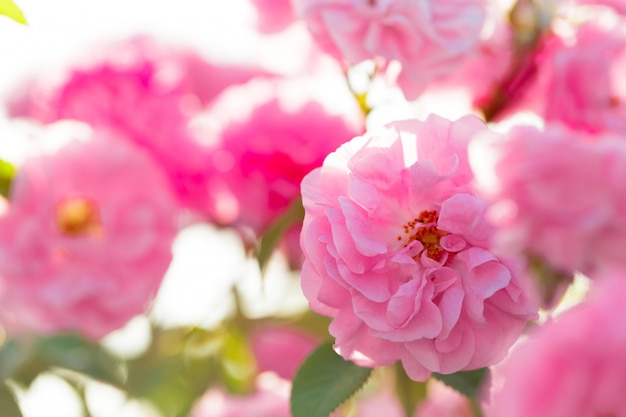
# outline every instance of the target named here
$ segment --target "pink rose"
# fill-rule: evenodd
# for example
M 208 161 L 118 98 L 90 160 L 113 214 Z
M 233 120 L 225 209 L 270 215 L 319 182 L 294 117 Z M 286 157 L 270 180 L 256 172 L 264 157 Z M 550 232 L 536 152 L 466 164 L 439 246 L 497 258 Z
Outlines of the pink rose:
M 5 325 L 12 328 L 46 333 L 76 331 L 90 338 L 97 339 L 118 328 L 144 310 L 156 292 L 171 260 L 171 243 L 177 231 L 176 220 L 177 206 L 169 184 L 158 166 L 143 152 L 111 133 L 97 130 L 89 141 L 75 141 L 53 154 L 34 157 L 21 166 L 12 188 L 9 209 L 0 219 L 0 317 Z
M 378 57 L 388 62 L 397 60 L 403 68 L 397 81 L 407 97 L 413 99 L 425 88 L 428 82 L 457 70 L 462 63 L 466 53 L 477 45 L 485 17 L 485 3 L 481 0 L 426 0 L 422 1 L 376 0 L 371 1 L 355 0 L 294 0 L 294 7 L 297 14 L 305 20 L 310 30 L 322 48 L 337 58 L 352 64 Z
M 258 369 L 262 372 L 267 371 L 271 371 L 283 378 L 291 380 L 304 359 L 311 353 L 317 344 L 316 339 L 309 335 L 297 329 L 284 326 L 265 326 L 254 332 L 251 343 L 253 351 L 257 360 Z
M 487 6 L 485 27 L 481 33 L 476 47 L 467 53 L 462 64 L 456 71 L 445 77 L 429 83 L 425 92 L 424 104 L 432 95 L 441 95 L 446 96 L 450 92 L 463 91 L 467 96 L 468 102 L 476 107 L 480 107 L 491 99 L 494 93 L 504 81 L 511 67 L 515 61 L 515 49 L 514 32 L 509 20 L 508 11 L 500 2 L 490 2 Z M 428 103 L 423 105 L 428 108 Z M 499 90 L 496 94 L 502 94 Z
M 306 214 L 301 239 L 306 258 L 302 271 L 302 288 L 312 310 L 333 317 L 329 331 L 336 339 L 335 348 L 343 357 L 363 366 L 385 366 L 401 360 L 409 376 L 416 380 L 425 380 L 432 372 L 447 373 L 483 367 L 499 361 L 519 335 L 527 320 L 534 318 L 536 308 L 528 302 L 521 290 L 521 276 L 516 262 L 494 256 L 487 248 L 492 231 L 484 216 L 486 203 L 473 194 L 470 184 L 473 177 L 468 164 L 466 146 L 471 135 L 486 129 L 483 122 L 471 115 L 454 122 L 432 115 L 425 121 L 411 120 L 393 123 L 380 130 L 355 138 L 327 157 L 322 167 L 309 174 L 302 182 L 302 194 Z
M 317 82 L 309 78 L 289 80 L 254 80 L 244 85 L 232 87 L 223 93 L 192 126 L 199 140 L 213 141 L 212 150 L 213 155 L 212 162 L 215 173 L 208 181 L 208 194 L 212 199 L 207 209 L 215 223 L 252 230 L 257 237 L 300 196 L 300 181 L 312 169 L 320 166 L 325 156 L 344 142 L 363 131 L 363 119 L 357 106 L 347 90 L 322 91 Z
M 626 143 L 623 138 L 609 135 L 592 137 L 554 125 L 548 125 L 544 131 L 528 126 L 516 126 L 504 135 L 488 132 L 479 133 L 469 147 L 470 162 L 475 172 L 477 184 L 484 196 L 492 203 L 487 215 L 498 228 L 493 243 L 499 253 L 527 253 L 547 261 L 554 269 L 570 273 L 576 271 L 587 273 L 611 265 L 626 265 L 623 250 L 626 245 L 626 186 L 624 182 L 626 161 Z
M 521 97 L 520 103 L 515 103 L 513 110 L 532 110 L 548 121 L 561 122 L 575 129 L 597 134 L 608 131 L 626 134 L 626 81 L 622 75 L 626 69 L 626 18 L 605 11 L 603 14 L 599 14 L 593 19 L 572 29 L 568 36 L 551 35 L 546 37 L 533 60 L 536 65 L 535 81 L 526 86 L 527 90 Z
M 82 62 L 62 71 L 60 79 L 53 81 L 43 79 L 19 91 L 9 109 L 12 116 L 25 116 L 47 123 L 66 118 L 80 120 L 95 126 L 118 130 L 126 137 L 146 149 L 168 173 L 183 204 L 195 209 L 202 209 L 206 199 L 206 183 L 211 156 L 204 145 L 195 141 L 186 129 L 189 118 L 200 111 L 202 105 L 210 101 L 222 90 L 231 84 L 245 81 L 263 72 L 252 69 L 213 65 L 191 51 L 170 49 L 147 37 L 137 37 L 129 40 L 97 48 L 95 53 L 82 58 Z
M 620 417 L 626 415 L 626 403 L 623 398 L 626 385 L 626 328 L 622 319 L 626 314 L 626 305 L 623 300 L 626 293 L 626 280 L 622 273 L 616 273 L 602 280 L 596 280 L 589 300 L 564 313 L 554 321 L 539 328 L 524 342 L 512 350 L 511 356 L 500 366 L 496 368 L 489 415 L 495 417 Z

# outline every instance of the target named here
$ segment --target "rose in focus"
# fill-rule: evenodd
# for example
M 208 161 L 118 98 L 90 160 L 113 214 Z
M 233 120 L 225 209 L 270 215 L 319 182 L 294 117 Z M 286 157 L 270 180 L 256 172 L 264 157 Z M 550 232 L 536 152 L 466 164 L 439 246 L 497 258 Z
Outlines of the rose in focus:
M 472 193 L 471 183 L 473 176 L 467 160 L 467 145 L 471 135 L 487 129 L 483 122 L 471 115 L 454 122 L 433 115 L 424 121 L 414 120 L 396 122 L 352 140 L 327 157 L 322 167 L 311 172 L 301 183 L 305 215 L 301 244 L 306 257 L 302 270 L 302 288 L 312 310 L 333 317 L 329 330 L 336 339 L 335 348 L 343 357 L 363 366 L 385 366 L 400 360 L 409 376 L 416 380 L 425 380 L 432 372 L 447 373 L 484 367 L 502 359 L 529 319 L 535 318 L 536 308 L 523 294 L 524 278 L 519 260 L 499 258 L 488 251 L 492 230 L 484 216 L 486 203 Z

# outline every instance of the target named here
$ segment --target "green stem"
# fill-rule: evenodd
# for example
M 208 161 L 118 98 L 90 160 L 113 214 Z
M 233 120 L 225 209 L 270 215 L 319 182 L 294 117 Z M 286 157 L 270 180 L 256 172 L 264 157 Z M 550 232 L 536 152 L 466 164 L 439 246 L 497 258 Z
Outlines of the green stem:
M 481 409 L 480 405 L 476 399 L 474 398 L 468 398 L 468 401 L 472 414 L 473 417 L 483 417 L 482 409 Z
M 397 394 L 404 411 L 406 417 L 412 417 L 418 404 L 422 402 L 426 397 L 426 382 L 417 382 L 410 379 L 404 370 L 404 369 L 399 361 L 395 366 L 396 385 L 395 385 Z

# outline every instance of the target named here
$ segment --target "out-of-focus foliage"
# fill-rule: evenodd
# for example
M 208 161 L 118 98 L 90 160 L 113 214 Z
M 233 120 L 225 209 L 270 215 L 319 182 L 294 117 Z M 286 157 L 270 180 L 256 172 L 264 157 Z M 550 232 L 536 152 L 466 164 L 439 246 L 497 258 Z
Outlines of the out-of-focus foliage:
M 0 14 L 4 15 L 10 18 L 19 23 L 23 24 L 27 24 L 26 18 L 20 8 L 11 0 L 0 0 Z

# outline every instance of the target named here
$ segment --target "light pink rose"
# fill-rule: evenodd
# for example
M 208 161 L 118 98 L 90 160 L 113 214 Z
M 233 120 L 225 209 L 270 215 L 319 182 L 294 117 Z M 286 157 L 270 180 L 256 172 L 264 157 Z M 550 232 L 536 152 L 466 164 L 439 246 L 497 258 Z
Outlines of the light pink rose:
M 271 34 L 285 29 L 296 20 L 290 0 L 251 0 L 251 2 L 255 7 L 258 13 L 257 20 L 257 29 L 262 33 Z
M 156 292 L 171 260 L 171 243 L 177 231 L 177 204 L 166 178 L 158 166 L 139 149 L 113 134 L 97 130 L 89 141 L 75 141 L 55 153 L 31 158 L 20 168 L 13 184 L 8 212 L 0 217 L 0 316 L 4 325 L 12 329 L 45 333 L 76 331 L 90 338 L 97 339 L 118 328 L 144 310 Z
M 427 384 L 427 396 L 423 402 L 419 404 L 415 413 L 415 417 L 472 417 L 473 414 L 467 397 L 450 387 L 439 381 L 434 379 L 430 379 Z
M 402 70 L 397 80 L 408 98 L 416 98 L 429 81 L 454 72 L 462 64 L 465 54 L 477 45 L 485 17 L 485 3 L 481 0 L 435 0 L 413 1 L 387 0 L 294 0 L 294 7 L 297 14 L 305 20 L 310 30 L 322 48 L 337 58 L 344 60 L 349 64 L 355 64 L 367 59 L 382 58 L 385 62 L 396 61 L 402 65 Z
M 220 96 L 192 126 L 200 140 L 212 141 L 213 167 L 216 174 L 209 179 L 207 190 L 212 199 L 207 209 L 216 223 L 250 230 L 258 236 L 299 197 L 301 179 L 312 169 L 320 166 L 325 156 L 344 142 L 363 131 L 363 119 L 357 106 L 347 90 L 317 91 L 318 85 L 314 80 L 307 78 L 287 80 L 254 80 L 244 85 L 231 87 Z
M 626 292 L 626 279 L 621 271 L 601 280 L 596 278 L 590 299 L 557 317 L 555 321 L 538 328 L 528 339 L 513 349 L 510 358 L 496 368 L 489 415 L 495 417 L 621 417 L 626 415 L 626 403 L 623 398 L 626 385 L 626 328 L 622 318 L 626 316 L 626 304 L 623 299 Z
M 214 65 L 192 51 L 169 48 L 148 37 L 135 37 L 121 42 L 95 47 L 93 53 L 84 55 L 80 61 L 62 70 L 58 79 L 48 80 L 46 75 L 19 90 L 9 105 L 11 115 L 33 118 L 46 124 L 61 119 L 74 119 L 86 122 L 94 126 L 118 130 L 126 137 L 146 149 L 168 173 L 183 204 L 195 209 L 201 209 L 206 199 L 206 179 L 211 174 L 209 169 L 211 156 L 205 146 L 195 141 L 187 132 L 188 120 L 228 85 L 246 81 L 256 75 L 266 75 L 255 69 Z
M 571 34 L 559 36 L 555 35 L 546 36 L 534 59 L 536 67 L 535 81 L 527 86 L 528 90 L 513 110 L 532 110 L 548 121 L 561 122 L 575 129 L 596 133 L 611 131 L 626 135 L 626 81 L 622 75 L 626 70 L 626 18 L 606 12 L 576 27 Z
M 318 341 L 310 335 L 298 329 L 284 326 L 265 326 L 255 331 L 252 337 L 251 345 L 256 358 L 259 371 L 272 371 L 282 378 L 291 380 L 304 359 L 311 353 L 316 346 Z
M 509 20 L 509 12 L 500 2 L 490 2 L 487 6 L 487 13 L 485 25 L 478 40 L 477 46 L 467 53 L 461 66 L 451 74 L 447 76 L 429 83 L 425 92 L 427 96 L 433 94 L 447 95 L 450 90 L 454 91 L 461 90 L 468 96 L 468 101 L 476 107 L 481 108 L 487 102 L 493 99 L 493 94 L 502 94 L 501 87 L 515 62 L 515 49 L 514 32 Z
M 432 372 L 447 373 L 483 367 L 501 360 L 528 320 L 534 318 L 536 308 L 528 302 L 521 290 L 521 276 L 516 262 L 494 256 L 487 248 L 492 231 L 484 216 L 487 203 L 473 194 L 470 184 L 473 178 L 467 160 L 467 144 L 472 134 L 487 129 L 483 122 L 471 115 L 453 122 L 432 115 L 425 121 L 411 120 L 393 123 L 380 130 L 355 138 L 327 157 L 322 167 L 309 174 L 302 183 L 302 195 L 306 214 L 301 239 L 306 258 L 302 271 L 302 288 L 312 310 L 333 317 L 329 330 L 336 339 L 335 348 L 343 357 L 363 366 L 384 366 L 401 360 L 409 376 L 416 380 L 425 380 Z
M 528 126 L 517 126 L 505 134 L 483 132 L 476 136 L 469 147 L 470 163 L 476 174 L 477 185 L 485 197 L 492 203 L 487 215 L 498 228 L 493 244 L 498 253 L 527 253 L 545 260 L 557 271 L 590 273 L 599 268 L 626 264 L 623 249 L 626 245 L 626 185 L 625 181 L 626 143 L 622 137 L 607 135 L 593 137 L 555 125 L 549 125 L 543 130 Z

